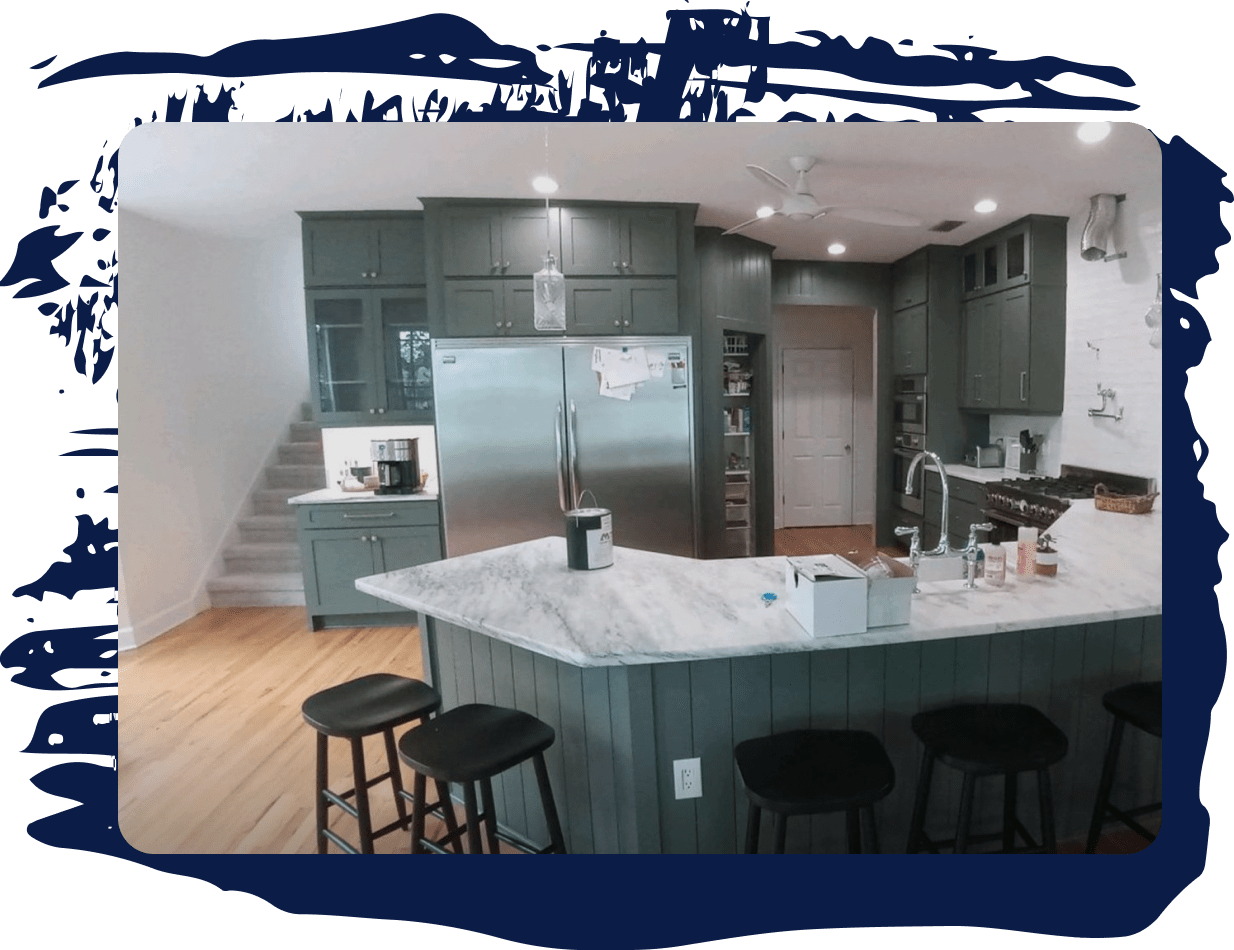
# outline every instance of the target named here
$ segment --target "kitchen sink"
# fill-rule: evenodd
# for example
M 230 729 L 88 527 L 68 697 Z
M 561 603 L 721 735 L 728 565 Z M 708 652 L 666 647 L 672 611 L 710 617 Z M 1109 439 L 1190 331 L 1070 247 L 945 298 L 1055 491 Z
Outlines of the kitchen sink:
M 918 564 L 917 577 L 919 582 L 931 582 L 955 580 L 963 580 L 966 576 L 966 566 L 964 558 L 957 553 L 952 555 L 933 557 L 922 556 Z M 908 558 L 898 558 L 900 562 L 908 565 L 910 562 Z

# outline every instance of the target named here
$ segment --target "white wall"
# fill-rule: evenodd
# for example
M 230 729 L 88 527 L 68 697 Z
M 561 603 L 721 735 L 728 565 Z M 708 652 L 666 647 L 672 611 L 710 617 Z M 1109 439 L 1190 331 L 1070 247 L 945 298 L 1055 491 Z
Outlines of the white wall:
M 1161 265 L 1161 201 L 1159 181 L 1128 192 L 1125 202 L 1120 203 L 1107 255 L 1127 251 L 1127 258 L 1106 262 L 1089 262 L 1079 257 L 1080 238 L 1088 216 L 1088 202 L 1076 207 L 1069 217 L 1067 256 L 1067 323 L 1064 409 L 1061 417 L 991 415 L 990 437 L 1016 438 L 1022 428 L 1047 435 L 1037 471 L 1054 476 L 1062 463 L 1127 474 L 1154 477 L 1161 486 L 1162 371 L 1160 350 L 1149 345 L 1151 332 L 1143 317 L 1155 298 Z M 1122 421 L 1089 417 L 1087 410 L 1101 408 L 1098 384 L 1118 394 L 1107 410 L 1116 414 L 1123 409 Z
M 773 416 L 776 434 L 781 431 L 780 396 L 782 391 L 781 352 L 787 348 L 847 348 L 853 350 L 853 385 L 854 389 L 853 524 L 875 524 L 876 417 L 874 403 L 874 313 L 870 308 L 827 306 L 792 306 L 774 307 L 772 341 L 774 357 L 773 380 Z M 783 497 L 782 474 L 785 468 L 782 457 L 782 440 L 776 438 L 775 446 L 776 498 Z M 775 527 L 782 528 L 783 506 L 777 501 Z
M 353 461 L 360 466 L 371 466 L 371 441 L 381 439 L 418 438 L 417 449 L 420 473 L 429 475 L 424 490 L 430 493 L 438 492 L 435 433 L 434 426 L 385 426 L 381 427 L 349 427 L 323 428 L 322 437 L 327 483 L 329 487 L 336 487 L 345 462 Z
M 289 211 L 284 234 L 261 241 L 188 232 L 121 209 L 117 242 L 125 271 L 118 328 L 119 408 L 119 526 L 123 563 L 121 598 L 128 629 L 121 631 L 121 642 L 141 643 L 208 607 L 204 584 L 231 525 L 242 509 L 271 451 L 308 395 L 299 219 Z

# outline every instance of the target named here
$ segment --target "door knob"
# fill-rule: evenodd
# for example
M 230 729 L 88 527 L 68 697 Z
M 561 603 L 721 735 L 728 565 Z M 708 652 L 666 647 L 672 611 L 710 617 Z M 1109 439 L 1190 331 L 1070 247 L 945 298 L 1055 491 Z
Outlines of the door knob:
M 851 451 L 851 446 L 850 444 L 846 444 L 844 448 L 846 453 L 850 453 Z

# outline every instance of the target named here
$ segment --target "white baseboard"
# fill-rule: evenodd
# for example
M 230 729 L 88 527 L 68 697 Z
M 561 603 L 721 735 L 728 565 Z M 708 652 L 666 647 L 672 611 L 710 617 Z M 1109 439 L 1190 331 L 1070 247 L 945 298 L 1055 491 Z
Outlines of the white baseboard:
M 137 648 L 211 607 L 208 594 L 203 590 L 194 596 L 159 612 L 154 616 L 118 629 L 118 650 L 122 651 Z

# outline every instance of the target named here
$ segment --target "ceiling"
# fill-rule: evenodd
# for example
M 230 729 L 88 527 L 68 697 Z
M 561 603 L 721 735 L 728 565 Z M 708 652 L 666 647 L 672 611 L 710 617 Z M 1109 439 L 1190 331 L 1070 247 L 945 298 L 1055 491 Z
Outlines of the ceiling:
M 833 259 L 826 249 L 835 240 L 848 246 L 842 260 L 889 263 L 927 243 L 959 245 L 1028 213 L 1075 215 L 1086 212 L 1091 194 L 1160 191 L 1160 154 L 1156 138 L 1137 124 L 1117 124 L 1105 142 L 1086 146 L 1076 138 L 1076 123 L 577 123 L 309 123 L 147 124 L 126 136 L 120 209 L 190 230 L 248 238 L 284 236 L 298 226 L 294 211 L 419 209 L 419 196 L 537 198 L 529 180 L 545 168 L 561 185 L 554 199 L 697 202 L 697 224 L 727 228 L 751 218 L 760 205 L 777 203 L 777 195 L 743 168 L 755 163 L 792 182 L 788 157 L 803 154 L 820 159 L 809 175 L 815 196 L 823 206 L 877 206 L 907 212 L 924 220 L 921 228 L 897 228 L 861 223 L 829 215 L 809 223 L 777 217 L 753 224 L 743 233 L 774 246 L 777 259 Z M 994 198 L 999 206 L 993 214 L 977 215 L 972 206 L 981 198 Z M 945 219 L 967 222 L 949 233 L 932 233 L 927 228 Z

